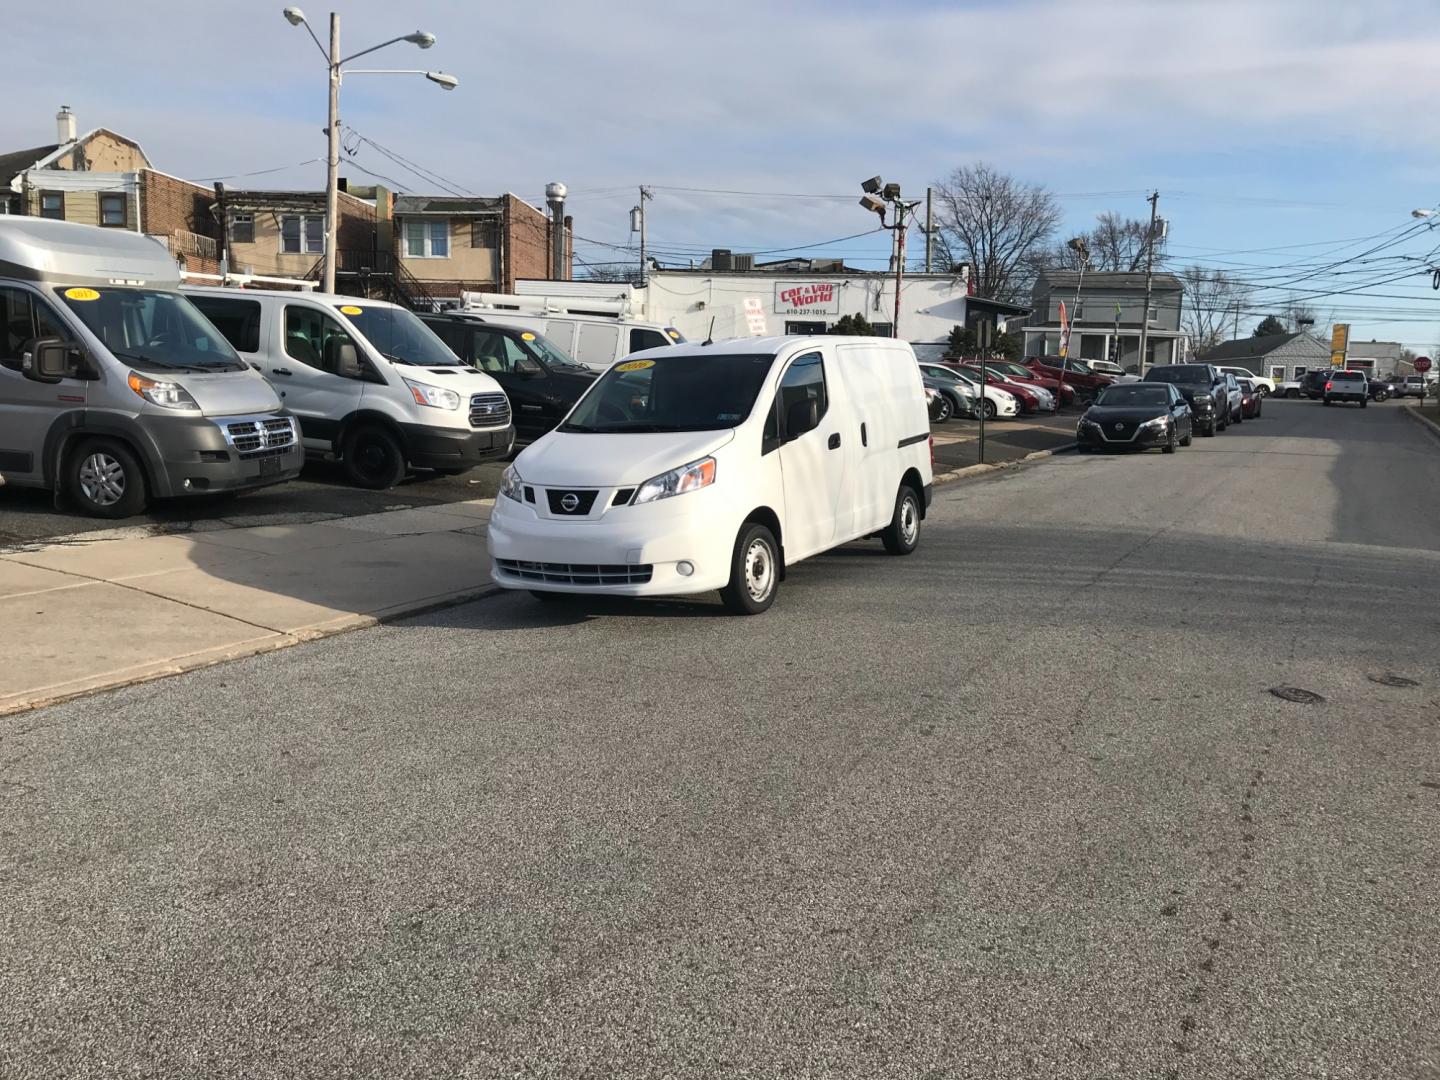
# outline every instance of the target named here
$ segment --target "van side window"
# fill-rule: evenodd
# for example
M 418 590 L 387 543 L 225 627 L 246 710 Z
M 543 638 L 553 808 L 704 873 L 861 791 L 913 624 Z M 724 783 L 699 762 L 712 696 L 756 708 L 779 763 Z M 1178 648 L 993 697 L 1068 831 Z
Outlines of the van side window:
M 334 367 L 336 347 L 353 340 L 336 321 L 317 309 L 296 305 L 287 305 L 285 309 L 285 326 L 284 349 L 286 355 L 315 369 L 335 373 Z
M 609 366 L 616 359 L 616 350 L 619 340 L 619 326 L 615 324 L 595 323 L 580 323 L 579 328 L 578 341 L 574 355 L 577 360 L 584 364 Z
M 667 346 L 671 343 L 664 335 L 657 331 L 643 328 L 631 328 L 629 338 L 629 351 L 634 352 L 657 347 Z
M 521 369 L 538 370 L 537 365 L 527 362 L 528 358 L 518 344 L 508 335 L 493 330 L 477 329 L 473 337 L 473 366 L 484 372 L 509 374 Z
M 782 423 L 795 403 L 814 398 L 818 403 L 818 417 L 823 418 L 828 408 L 828 395 L 822 356 L 818 351 L 797 357 L 790 365 L 781 381 L 778 394 L 780 405 L 779 413 Z
M 254 353 L 259 351 L 261 308 L 259 301 L 237 299 L 199 294 L 188 294 L 191 301 L 237 351 Z
M 59 338 L 68 342 L 72 337 L 63 324 L 43 302 L 24 290 L 10 287 L 0 287 L 0 366 L 20 371 L 24 352 L 29 344 L 40 338 Z

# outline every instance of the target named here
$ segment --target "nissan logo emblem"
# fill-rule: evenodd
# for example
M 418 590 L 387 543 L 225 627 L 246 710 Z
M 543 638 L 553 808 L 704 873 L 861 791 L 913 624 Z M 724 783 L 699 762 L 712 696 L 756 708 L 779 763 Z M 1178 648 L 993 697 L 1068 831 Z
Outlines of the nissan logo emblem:
M 572 513 L 578 509 L 580 502 L 579 497 L 573 493 L 566 493 L 560 501 L 560 505 L 565 512 Z

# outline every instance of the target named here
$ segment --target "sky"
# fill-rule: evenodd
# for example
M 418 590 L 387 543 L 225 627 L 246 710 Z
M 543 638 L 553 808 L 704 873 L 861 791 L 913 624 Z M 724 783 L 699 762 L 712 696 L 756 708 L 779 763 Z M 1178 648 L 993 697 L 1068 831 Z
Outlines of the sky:
M 418 28 L 437 35 L 433 49 L 398 43 L 352 66 L 446 71 L 461 81 L 451 93 L 415 75 L 351 75 L 343 84 L 341 116 L 347 132 L 342 175 L 414 193 L 515 194 L 541 206 L 547 180 L 568 184 L 579 258 L 591 264 L 638 260 L 628 214 L 646 184 L 650 248 L 665 264 L 686 265 L 713 249 L 843 257 L 852 265 L 884 268 L 890 244 L 858 202 L 860 180 L 879 173 L 916 199 L 956 167 L 981 161 L 1054 192 L 1065 215 L 1057 240 L 1089 228 L 1102 210 L 1144 218 L 1152 189 L 1169 224 L 1169 270 L 1193 263 L 1228 270 L 1255 286 L 1249 325 L 1293 294 L 1315 307 L 1321 322 L 1350 321 L 1353 339 L 1397 339 L 1428 353 L 1440 351 L 1440 302 L 1429 268 L 1440 263 L 1440 232 L 1410 211 L 1440 206 L 1440 110 L 1435 106 L 1440 0 L 1018 0 L 985 2 L 812 0 L 463 2 L 335 0 L 346 55 Z M 158 170 L 239 187 L 321 189 L 324 179 L 325 63 L 308 35 L 282 18 L 282 2 L 72 1 L 62 5 L 20 4 L 7 12 L 1 152 L 54 141 L 54 112 L 70 105 L 82 131 L 102 125 L 138 140 Z M 322 41 L 328 33 L 328 8 L 305 8 Z

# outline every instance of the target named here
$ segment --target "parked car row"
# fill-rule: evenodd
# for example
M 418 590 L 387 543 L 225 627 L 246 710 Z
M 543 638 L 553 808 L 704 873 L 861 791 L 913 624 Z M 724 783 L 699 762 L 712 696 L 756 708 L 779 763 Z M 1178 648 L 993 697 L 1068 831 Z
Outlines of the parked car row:
M 1103 390 L 1077 423 L 1077 446 L 1082 450 L 1140 450 L 1158 448 L 1168 454 L 1191 444 L 1194 436 L 1212 437 L 1232 425 L 1262 416 L 1264 395 L 1252 378 L 1237 379 L 1233 373 L 1206 363 L 1152 366 L 1139 382 L 1117 383 Z

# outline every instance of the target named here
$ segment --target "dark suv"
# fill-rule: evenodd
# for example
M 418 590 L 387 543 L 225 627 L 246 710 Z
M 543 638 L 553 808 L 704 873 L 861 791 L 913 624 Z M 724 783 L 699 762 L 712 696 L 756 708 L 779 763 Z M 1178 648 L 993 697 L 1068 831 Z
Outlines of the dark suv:
M 518 444 L 534 441 L 555 427 L 600 373 L 571 358 L 536 331 L 488 323 L 472 316 L 440 313 L 418 315 L 461 360 L 496 379 L 510 400 Z
M 1178 364 L 1151 367 L 1144 376 L 1144 381 L 1171 383 L 1182 395 L 1190 406 L 1194 430 L 1205 437 L 1214 436 L 1217 430 L 1224 430 L 1231 421 L 1231 396 L 1227 377 L 1211 364 Z
M 1323 396 L 1325 383 L 1329 380 L 1332 368 L 1317 368 L 1305 372 L 1298 380 L 1300 394 L 1311 400 L 1320 400 Z

